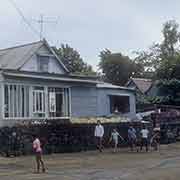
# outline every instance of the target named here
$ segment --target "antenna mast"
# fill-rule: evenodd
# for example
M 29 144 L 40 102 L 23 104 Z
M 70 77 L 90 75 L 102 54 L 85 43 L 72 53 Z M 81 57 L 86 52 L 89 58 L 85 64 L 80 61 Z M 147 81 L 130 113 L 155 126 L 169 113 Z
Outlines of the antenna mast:
M 50 23 L 48 24 L 52 23 L 57 24 L 58 21 L 56 20 L 57 21 L 53 20 L 45 20 L 43 13 L 42 15 L 41 13 L 40 18 L 39 20 L 33 20 L 36 22 L 40 25 L 40 32 L 39 33 L 40 39 L 41 41 L 44 37 L 43 32 L 44 34 L 44 24 L 46 23 Z

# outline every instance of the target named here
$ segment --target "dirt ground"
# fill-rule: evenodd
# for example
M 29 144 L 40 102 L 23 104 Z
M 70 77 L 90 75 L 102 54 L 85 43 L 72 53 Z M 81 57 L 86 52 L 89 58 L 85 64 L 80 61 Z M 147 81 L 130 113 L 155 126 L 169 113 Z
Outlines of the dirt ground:
M 96 151 L 90 152 L 86 152 L 70 154 L 56 154 L 45 156 L 44 155 L 44 159 L 48 169 L 46 173 L 42 174 L 35 174 L 33 169 L 34 165 L 34 156 L 11 158 L 0 158 L 0 176 L 1 180 L 48 180 L 52 179 L 55 180 L 155 180 L 153 179 L 162 180 L 179 180 L 180 176 L 180 142 L 175 144 L 161 146 L 160 152 L 147 152 L 149 153 L 141 152 L 142 153 L 131 152 L 127 149 L 120 149 L 118 153 L 113 153 L 112 150 L 105 150 L 102 154 Z

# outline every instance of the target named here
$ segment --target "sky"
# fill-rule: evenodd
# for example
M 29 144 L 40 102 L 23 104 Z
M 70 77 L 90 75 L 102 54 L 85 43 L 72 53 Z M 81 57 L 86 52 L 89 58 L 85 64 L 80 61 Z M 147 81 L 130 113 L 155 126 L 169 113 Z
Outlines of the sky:
M 145 0 L 1 0 L 0 13 L 0 48 L 5 48 L 26 43 L 34 42 L 39 40 L 40 25 L 35 20 L 39 19 L 42 13 L 45 21 L 55 21 L 50 23 L 44 23 L 43 30 L 44 28 L 43 35 L 48 41 L 50 45 L 60 47 L 61 43 L 66 43 L 78 51 L 86 62 L 92 65 L 96 70 L 99 59 L 99 54 L 103 49 L 107 48 L 113 52 L 120 52 L 131 57 L 133 56 L 133 52 L 147 49 L 153 42 L 159 42 L 162 38 L 161 34 L 162 26 L 166 21 L 174 19 L 180 24 L 180 1 L 176 0 L 153 0 L 149 1 Z M 24 16 L 28 21 L 36 32 L 26 24 L 13 5 L 13 1 L 22 12 Z

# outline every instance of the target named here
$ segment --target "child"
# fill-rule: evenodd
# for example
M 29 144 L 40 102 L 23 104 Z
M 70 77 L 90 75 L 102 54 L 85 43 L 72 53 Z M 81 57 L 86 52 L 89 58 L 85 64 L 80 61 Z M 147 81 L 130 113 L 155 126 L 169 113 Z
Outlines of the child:
M 120 137 L 122 141 L 124 140 L 123 137 L 120 136 L 120 135 L 115 128 L 114 128 L 111 134 L 111 137 L 109 142 L 113 141 L 114 145 L 114 152 L 117 152 L 118 141 L 118 137 Z
M 42 159 L 42 151 L 41 144 L 39 138 L 35 135 L 34 134 L 33 149 L 35 153 L 37 166 L 37 173 L 41 172 L 40 171 L 40 164 L 42 168 L 42 172 L 45 172 L 45 167 L 44 163 Z

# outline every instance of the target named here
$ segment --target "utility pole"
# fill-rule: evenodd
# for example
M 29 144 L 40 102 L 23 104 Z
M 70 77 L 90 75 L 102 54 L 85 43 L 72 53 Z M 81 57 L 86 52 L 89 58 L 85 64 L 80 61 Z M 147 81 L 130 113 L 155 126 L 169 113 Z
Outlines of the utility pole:
M 41 41 L 44 37 L 43 38 L 44 28 L 44 24 L 46 23 L 48 23 L 51 24 L 49 23 L 53 24 L 51 23 L 57 24 L 58 21 L 56 20 L 57 21 L 53 20 L 45 20 L 44 16 L 45 15 L 41 14 L 39 19 L 37 20 L 33 20 L 36 22 L 40 25 L 40 32 L 39 33 L 40 39 Z

